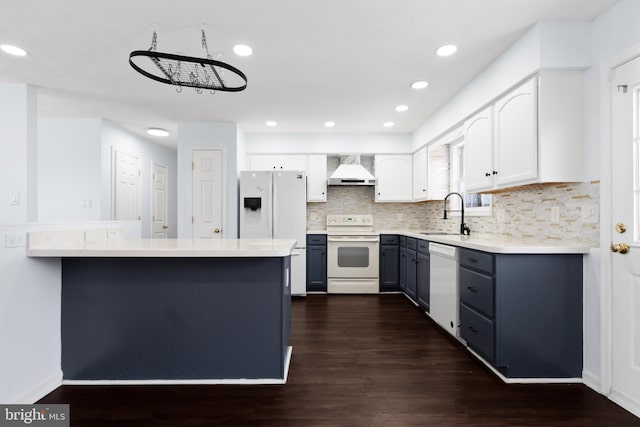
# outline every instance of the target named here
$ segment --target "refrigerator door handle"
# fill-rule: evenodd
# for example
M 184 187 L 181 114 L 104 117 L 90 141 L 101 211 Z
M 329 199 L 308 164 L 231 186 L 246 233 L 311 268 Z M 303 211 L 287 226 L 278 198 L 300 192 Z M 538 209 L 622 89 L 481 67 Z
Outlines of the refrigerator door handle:
M 278 236 L 278 229 L 277 224 L 278 226 L 278 220 L 277 216 L 278 208 L 277 187 L 278 187 L 276 183 L 273 183 L 273 194 L 272 205 L 273 215 L 272 228 L 273 226 L 272 238 L 277 238 Z M 274 178 L 275 180 L 275 176 L 274 174 Z

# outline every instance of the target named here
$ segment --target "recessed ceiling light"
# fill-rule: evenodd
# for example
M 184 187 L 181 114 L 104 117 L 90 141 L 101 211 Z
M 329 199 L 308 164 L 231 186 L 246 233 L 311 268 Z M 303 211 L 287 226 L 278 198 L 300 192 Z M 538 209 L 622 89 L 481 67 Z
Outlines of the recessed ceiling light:
M 414 89 L 423 89 L 427 87 L 428 86 L 428 82 L 426 81 L 417 81 L 413 83 L 412 82 L 411 87 Z
M 6 44 L 2 44 L 1 46 L 0 44 L 0 49 L 6 53 L 16 56 L 26 56 L 27 52 L 23 49 L 19 47 L 12 45 Z
M 332 121 L 328 121 L 324 123 L 324 126 L 327 127 L 333 127 L 335 126 L 335 122 Z
M 166 130 L 161 128 L 148 128 L 147 131 L 148 134 L 154 136 L 161 137 L 165 137 L 169 136 L 169 131 Z
M 248 56 L 252 55 L 252 49 L 249 45 L 238 44 L 233 47 L 233 51 L 236 55 L 241 56 Z
M 449 56 L 453 54 L 457 51 L 457 46 L 453 45 L 444 45 L 437 49 L 436 52 L 437 55 L 442 57 Z
M 408 110 L 409 108 L 408 106 L 404 105 L 399 105 L 395 107 L 395 111 L 399 112 L 403 112 Z
M 273 121 L 267 121 L 265 124 L 270 127 L 273 127 L 277 126 L 277 122 Z
M 383 127 L 392 127 L 394 126 L 394 122 L 392 122 L 388 121 L 390 122 L 385 122 L 383 123 Z

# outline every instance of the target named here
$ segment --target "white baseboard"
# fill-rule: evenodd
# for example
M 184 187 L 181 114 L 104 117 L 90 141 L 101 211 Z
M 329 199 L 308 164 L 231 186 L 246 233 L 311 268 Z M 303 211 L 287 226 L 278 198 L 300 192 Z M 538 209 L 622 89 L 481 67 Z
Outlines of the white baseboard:
M 611 400 L 626 410 L 630 412 L 637 417 L 640 417 L 640 403 L 629 396 L 619 391 L 612 389 L 611 394 L 607 397 Z
M 279 385 L 286 384 L 292 355 L 292 347 L 289 345 L 284 363 L 284 378 L 236 379 L 177 379 L 131 380 L 63 380 L 62 385 Z
M 583 370 L 582 375 L 584 384 L 595 391 L 602 394 L 601 389 L 601 385 L 600 376 L 597 375 L 587 370 Z
M 46 379 L 21 395 L 10 403 L 13 404 L 26 404 L 28 405 L 33 404 L 57 388 L 62 384 L 62 373 L 61 371 Z
M 480 355 L 467 346 L 467 350 L 477 358 L 499 378 L 505 383 L 510 384 L 554 384 L 583 383 L 583 378 L 512 378 L 506 377 L 485 360 Z

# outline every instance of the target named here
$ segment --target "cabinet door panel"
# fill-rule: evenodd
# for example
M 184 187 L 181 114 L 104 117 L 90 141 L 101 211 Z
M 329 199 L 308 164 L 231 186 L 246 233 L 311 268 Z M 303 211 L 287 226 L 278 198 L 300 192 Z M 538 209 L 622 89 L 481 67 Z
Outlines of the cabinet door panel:
M 417 301 L 417 253 L 415 250 L 411 250 L 407 249 L 406 252 L 405 265 L 406 263 L 406 293 L 412 300 Z
M 419 253 L 417 257 L 418 261 L 417 269 L 417 301 L 420 306 L 427 311 L 429 311 L 430 297 L 430 261 L 429 256 Z
M 307 202 L 327 202 L 327 155 L 308 155 L 307 186 Z
M 429 198 L 428 186 L 428 167 L 427 148 L 424 147 L 413 154 L 413 200 L 424 200 Z
M 538 153 L 537 134 L 537 81 L 535 77 L 496 102 L 494 111 L 496 124 L 494 169 L 497 173 L 495 180 L 496 185 L 500 186 L 530 180 L 537 178 Z
M 495 340 L 494 323 L 490 320 L 462 304 L 460 306 L 460 317 L 461 337 L 466 340 L 468 345 L 477 351 L 490 362 L 493 362 L 495 357 Z
M 489 189 L 493 186 L 493 134 L 492 107 L 488 107 L 471 118 L 465 124 L 465 152 L 464 156 L 465 170 L 465 191 L 477 191 Z
M 399 245 L 380 245 L 380 291 L 397 291 L 399 288 L 399 263 L 400 259 L 399 254 Z
M 377 179 L 376 190 L 376 202 L 399 201 L 412 201 L 413 197 L 412 186 L 412 166 L 413 158 L 411 154 L 400 154 L 396 155 L 376 155 L 374 161 L 375 175 Z

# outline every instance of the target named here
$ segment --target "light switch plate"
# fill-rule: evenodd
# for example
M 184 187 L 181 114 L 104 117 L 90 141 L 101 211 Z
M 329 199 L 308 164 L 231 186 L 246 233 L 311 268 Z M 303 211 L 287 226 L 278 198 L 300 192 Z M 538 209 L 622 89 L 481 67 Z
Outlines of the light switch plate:
M 560 210 L 559 206 L 555 206 L 551 207 L 551 223 L 554 224 L 559 224 L 560 222 Z
M 599 221 L 598 206 L 597 204 L 586 204 L 581 206 L 581 211 L 582 223 L 596 223 Z
M 5 248 L 23 247 L 27 246 L 26 245 L 27 237 L 26 232 L 20 233 L 15 232 L 13 233 L 7 233 L 5 236 Z

